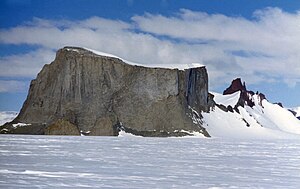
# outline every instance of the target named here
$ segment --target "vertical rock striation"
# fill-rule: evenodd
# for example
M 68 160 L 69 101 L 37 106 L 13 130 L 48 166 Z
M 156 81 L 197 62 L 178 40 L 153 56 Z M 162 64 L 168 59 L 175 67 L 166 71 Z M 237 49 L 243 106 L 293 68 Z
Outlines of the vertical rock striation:
M 120 129 L 142 136 L 180 136 L 188 134 L 184 131 L 197 131 L 209 136 L 201 122 L 201 111 L 208 112 L 213 103 L 208 92 L 208 77 L 205 67 L 193 68 L 185 70 L 158 68 L 152 68 L 130 65 L 117 58 L 97 55 L 85 49 L 72 47 L 65 47 L 57 52 L 56 59 L 50 64 L 45 66 L 35 79 L 31 83 L 29 93 L 20 113 L 14 121 L 5 125 L 13 133 L 14 131 L 10 125 L 21 122 L 43 129 L 45 134 L 59 134 L 60 127 L 63 134 L 68 134 L 68 128 L 72 134 L 81 132 L 86 134 L 112 136 L 117 135 Z M 35 134 L 29 125 L 27 130 L 24 134 Z M 197 115 L 196 120 L 193 115 Z

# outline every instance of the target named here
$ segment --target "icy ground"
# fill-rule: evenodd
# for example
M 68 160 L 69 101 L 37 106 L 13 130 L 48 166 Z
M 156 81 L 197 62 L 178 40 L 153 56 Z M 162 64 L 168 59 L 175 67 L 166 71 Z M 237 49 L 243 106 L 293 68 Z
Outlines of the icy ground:
M 11 135 L 0 135 L 0 188 L 212 188 L 296 188 L 300 188 L 300 140 L 245 140 L 182 138 L 153 138 L 131 137 L 81 137 L 59 136 L 33 136 Z

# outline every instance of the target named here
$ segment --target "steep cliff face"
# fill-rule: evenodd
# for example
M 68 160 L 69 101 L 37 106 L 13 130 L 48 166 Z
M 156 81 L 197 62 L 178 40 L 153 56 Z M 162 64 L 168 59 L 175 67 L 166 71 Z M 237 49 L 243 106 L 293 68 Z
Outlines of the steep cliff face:
M 6 128 L 13 123 L 25 123 L 38 126 L 47 134 L 58 134 L 61 126 L 64 135 L 68 133 L 67 128 L 71 128 L 72 134 L 77 133 L 76 127 L 79 132 L 91 135 L 117 135 L 120 129 L 140 135 L 147 136 L 180 136 L 188 133 L 180 131 L 197 131 L 209 136 L 201 122 L 201 111 L 208 112 L 213 103 L 212 99 L 208 92 L 208 77 L 205 67 L 193 68 L 185 70 L 158 68 L 152 68 L 130 65 L 117 58 L 101 56 L 81 48 L 65 47 L 57 52 L 56 59 L 50 64 L 45 66 L 35 79 L 31 83 L 29 93 L 20 113 L 12 123 L 6 124 Z M 22 133 L 35 134 L 28 125 L 28 130 Z M 9 132 L 14 133 L 11 127 Z

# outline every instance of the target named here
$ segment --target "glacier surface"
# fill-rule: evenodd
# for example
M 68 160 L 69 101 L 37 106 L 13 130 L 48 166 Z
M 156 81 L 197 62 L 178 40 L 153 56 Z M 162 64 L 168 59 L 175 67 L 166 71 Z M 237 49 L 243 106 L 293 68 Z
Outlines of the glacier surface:
M 211 188 L 300 188 L 300 140 L 245 140 L 213 138 L 164 138 L 122 137 L 102 137 L 56 136 L 4 135 L 0 135 L 0 188 Z

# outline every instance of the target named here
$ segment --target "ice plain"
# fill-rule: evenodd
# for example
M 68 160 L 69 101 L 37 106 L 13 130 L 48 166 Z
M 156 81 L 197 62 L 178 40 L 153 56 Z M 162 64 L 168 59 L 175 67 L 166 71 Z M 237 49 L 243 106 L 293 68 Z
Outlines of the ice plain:
M 61 136 L 0 135 L 0 188 L 212 188 L 300 188 L 300 140 L 295 139 L 291 140 L 226 139 L 218 138 L 164 138 L 122 137 L 95 137 Z

